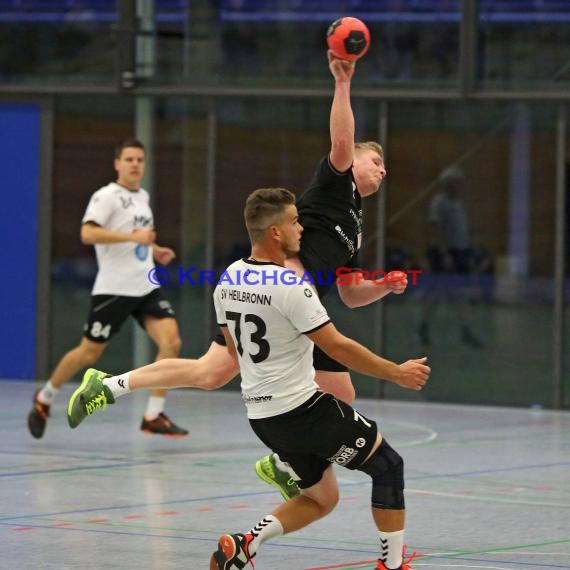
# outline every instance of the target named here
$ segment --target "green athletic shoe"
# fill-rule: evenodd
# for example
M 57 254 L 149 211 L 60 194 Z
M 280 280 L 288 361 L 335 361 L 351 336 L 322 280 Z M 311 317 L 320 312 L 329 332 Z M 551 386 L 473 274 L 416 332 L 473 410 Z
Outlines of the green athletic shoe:
M 279 469 L 276 464 L 273 454 L 271 454 L 256 462 L 255 469 L 258 476 L 267 483 L 278 489 L 285 500 L 289 500 L 300 494 L 300 489 L 296 482 L 291 478 L 290 474 Z
M 69 426 L 74 429 L 89 415 L 100 409 L 103 411 L 108 403 L 111 404 L 115 401 L 110 389 L 102 383 L 105 378 L 111 377 L 112 375 L 90 368 L 85 373 L 81 384 L 72 395 L 68 404 L 67 414 Z

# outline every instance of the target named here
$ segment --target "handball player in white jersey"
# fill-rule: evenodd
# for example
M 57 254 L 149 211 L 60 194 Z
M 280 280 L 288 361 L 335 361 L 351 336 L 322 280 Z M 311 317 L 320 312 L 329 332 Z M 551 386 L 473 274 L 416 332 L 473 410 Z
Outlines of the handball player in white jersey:
M 293 194 L 282 188 L 258 189 L 248 197 L 245 209 L 245 221 L 252 245 L 251 257 L 234 262 L 221 277 L 214 293 L 216 314 L 231 356 L 239 365 L 242 379 L 241 388 L 251 427 L 262 442 L 278 455 L 302 491 L 266 516 L 247 532 L 222 535 L 210 561 L 210 570 L 244 569 L 265 541 L 302 528 L 330 513 L 338 501 L 338 487 L 332 464 L 368 473 L 372 481 L 371 502 L 372 514 L 379 536 L 377 570 L 413 570 L 404 554 L 404 526 L 405 516 L 403 459 L 380 434 L 375 423 L 332 395 L 319 390 L 312 362 L 313 342 L 334 359 L 363 374 L 388 380 L 408 389 L 421 390 L 427 381 L 430 371 L 425 358 L 409 360 L 399 365 L 380 357 L 337 331 L 314 290 L 284 265 L 286 257 L 299 252 L 302 231 Z M 119 393 L 118 383 L 129 379 L 92 371 L 69 401 L 68 418 L 75 428 L 86 416 L 103 407 L 101 401 L 112 402 Z
M 82 221 L 81 239 L 84 244 L 94 245 L 98 264 L 98 271 L 92 291 L 90 312 L 84 325 L 83 337 L 79 344 L 62 357 L 46 383 L 34 396 L 33 407 L 28 416 L 28 427 L 32 437 L 41 438 L 44 433 L 52 404 L 60 387 L 83 368 L 92 365 L 100 358 L 111 339 L 130 316 L 134 317 L 158 347 L 156 359 L 177 358 L 182 342 L 172 306 L 163 296 L 158 285 L 149 281 L 149 272 L 155 267 L 154 260 L 166 266 L 175 256 L 174 250 L 157 245 L 152 212 L 149 203 L 149 193 L 139 186 L 144 175 L 145 159 L 144 145 L 136 140 L 127 140 L 118 145 L 115 151 L 114 167 L 117 172 L 117 180 L 97 190 L 92 196 Z M 141 424 L 142 432 L 170 437 L 184 437 L 189 432 L 173 423 L 164 412 L 166 389 L 159 388 L 152 391 Z
M 284 188 L 259 189 L 248 196 L 244 216 L 252 247 L 251 258 L 235 261 L 222 276 L 214 293 L 216 313 L 230 353 L 240 364 L 242 394 L 252 428 L 261 441 L 280 457 L 301 489 L 301 493 L 273 511 L 247 532 L 223 535 L 210 561 L 210 570 L 226 570 L 245 567 L 266 540 L 300 529 L 328 514 L 338 502 L 338 488 L 332 464 L 362 471 L 372 476 L 372 515 L 380 534 L 378 570 L 395 569 L 410 570 L 409 560 L 404 560 L 404 495 L 403 460 L 378 432 L 376 424 L 330 394 L 319 390 L 313 366 L 313 342 L 333 359 L 364 374 L 390 380 L 406 388 L 421 390 L 428 378 L 430 370 L 425 358 L 408 361 L 399 365 L 383 359 L 336 330 L 314 290 L 285 266 L 285 259 L 299 253 L 302 233 L 294 195 Z

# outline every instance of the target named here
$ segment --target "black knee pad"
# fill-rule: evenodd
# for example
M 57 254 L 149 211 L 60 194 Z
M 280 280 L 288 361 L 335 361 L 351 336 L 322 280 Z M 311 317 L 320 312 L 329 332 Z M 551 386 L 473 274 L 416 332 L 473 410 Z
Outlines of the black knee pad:
M 401 510 L 405 508 L 404 496 L 404 463 L 402 457 L 383 439 L 380 445 L 374 454 L 362 465 L 357 469 L 370 475 L 372 479 L 372 506 L 376 508 L 387 509 Z

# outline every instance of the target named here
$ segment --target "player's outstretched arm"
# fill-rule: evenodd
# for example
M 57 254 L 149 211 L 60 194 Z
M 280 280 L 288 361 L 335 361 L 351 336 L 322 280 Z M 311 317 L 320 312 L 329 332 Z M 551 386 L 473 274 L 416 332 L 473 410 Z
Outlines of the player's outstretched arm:
M 355 67 L 354 62 L 348 62 L 338 58 L 329 50 L 328 54 L 329 68 L 335 80 L 335 85 L 330 117 L 330 130 L 331 144 L 330 161 L 332 166 L 339 172 L 345 172 L 351 167 L 354 157 L 355 122 L 350 100 L 350 86 Z
M 391 293 L 398 294 L 403 294 L 407 288 L 408 282 L 406 273 L 401 271 L 392 271 L 388 273 L 380 272 L 372 275 L 368 272 L 353 272 L 348 275 L 344 275 L 337 282 L 337 287 L 340 297 L 344 304 L 350 308 L 355 308 L 365 306 L 374 302 L 382 298 Z
M 417 390 L 421 390 L 427 382 L 431 369 L 426 365 L 427 357 L 409 360 L 401 364 L 394 363 L 375 354 L 362 345 L 340 333 L 330 322 L 319 330 L 306 334 L 311 340 L 331 357 L 353 370 L 372 377 L 388 380 L 406 388 Z

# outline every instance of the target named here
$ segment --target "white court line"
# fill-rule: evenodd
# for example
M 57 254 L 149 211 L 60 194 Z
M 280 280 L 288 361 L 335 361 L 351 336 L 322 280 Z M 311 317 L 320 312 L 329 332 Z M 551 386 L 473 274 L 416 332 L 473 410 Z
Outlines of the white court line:
M 480 552 L 469 554 L 471 556 L 475 554 L 478 556 L 491 555 L 495 556 L 504 554 L 513 555 L 523 556 L 530 555 L 549 556 L 553 556 L 568 557 L 570 554 L 569 552 L 545 552 L 541 551 L 537 552 L 524 550 L 520 550 L 514 551 L 493 550 L 488 552 Z M 435 553 L 429 552 L 431 553 L 424 553 L 425 556 L 433 557 L 438 556 L 453 556 L 457 554 L 456 552 L 443 552 Z
M 438 432 L 426 426 L 414 423 L 408 422 L 403 422 L 395 420 L 386 420 L 386 424 L 392 424 L 417 429 L 415 430 L 426 432 L 426 436 L 418 439 L 404 442 L 398 442 L 396 447 L 407 447 L 419 445 L 423 444 L 428 443 L 434 440 L 438 437 Z M 381 434 L 383 429 L 379 428 Z M 382 422 L 380 419 L 380 425 Z

